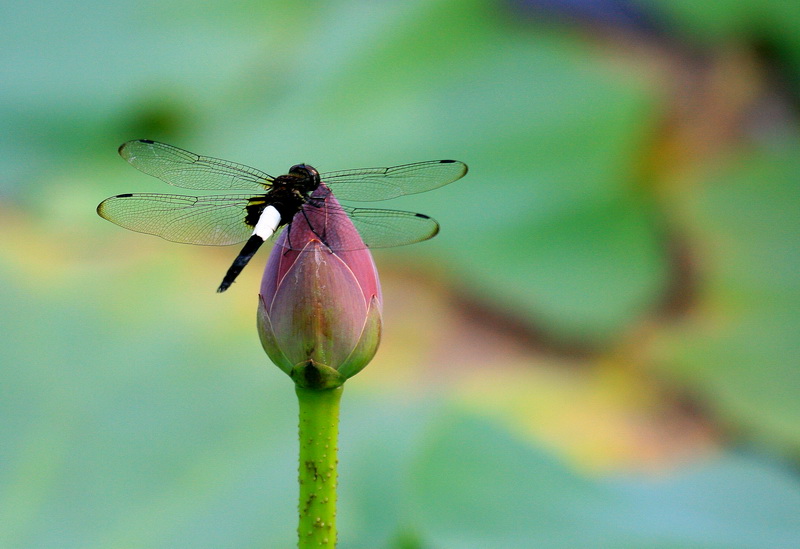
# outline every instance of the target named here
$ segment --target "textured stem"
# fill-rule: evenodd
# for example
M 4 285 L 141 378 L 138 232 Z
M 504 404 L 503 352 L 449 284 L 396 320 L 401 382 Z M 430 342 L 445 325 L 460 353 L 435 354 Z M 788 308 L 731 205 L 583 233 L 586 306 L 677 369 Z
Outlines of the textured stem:
M 336 503 L 339 405 L 343 389 L 342 385 L 333 389 L 314 390 L 295 386 L 299 404 L 299 435 L 300 447 L 299 470 L 299 483 L 300 489 L 299 508 L 298 545 L 299 549 L 320 548 L 336 548 Z

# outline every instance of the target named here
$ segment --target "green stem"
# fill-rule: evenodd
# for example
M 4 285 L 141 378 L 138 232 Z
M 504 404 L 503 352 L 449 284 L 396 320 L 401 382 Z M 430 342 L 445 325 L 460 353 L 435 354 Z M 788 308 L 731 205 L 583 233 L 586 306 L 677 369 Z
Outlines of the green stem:
M 299 505 L 298 549 L 319 548 L 336 548 L 336 503 L 339 405 L 343 389 L 342 385 L 333 389 L 316 390 L 295 386 L 299 404 L 299 438 L 300 442 L 299 475 L 300 496 Z

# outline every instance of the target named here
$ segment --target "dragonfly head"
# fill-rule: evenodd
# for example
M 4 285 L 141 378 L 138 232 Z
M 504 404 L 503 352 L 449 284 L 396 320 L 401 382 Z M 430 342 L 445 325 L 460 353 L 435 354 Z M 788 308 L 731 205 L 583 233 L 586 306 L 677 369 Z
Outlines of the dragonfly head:
M 301 182 L 303 192 L 313 192 L 321 183 L 319 172 L 312 166 L 305 164 L 299 164 L 291 167 L 289 171 L 289 174 L 298 178 Z

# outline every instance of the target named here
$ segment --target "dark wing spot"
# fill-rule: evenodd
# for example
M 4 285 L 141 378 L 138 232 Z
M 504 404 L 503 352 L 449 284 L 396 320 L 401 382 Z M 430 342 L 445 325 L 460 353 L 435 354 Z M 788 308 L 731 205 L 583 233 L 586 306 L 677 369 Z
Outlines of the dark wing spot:
M 457 161 L 453 160 L 440 160 L 440 163 L 454 163 Z
M 120 194 L 115 196 L 115 198 L 122 198 L 131 197 L 134 195 L 130 193 L 126 193 L 124 194 Z
M 424 214 L 419 213 L 415 213 L 416 217 L 419 217 L 425 219 L 431 219 L 430 217 Z
M 153 144 L 154 142 L 153 140 L 147 139 L 139 139 L 138 141 L 142 143 L 149 144 Z

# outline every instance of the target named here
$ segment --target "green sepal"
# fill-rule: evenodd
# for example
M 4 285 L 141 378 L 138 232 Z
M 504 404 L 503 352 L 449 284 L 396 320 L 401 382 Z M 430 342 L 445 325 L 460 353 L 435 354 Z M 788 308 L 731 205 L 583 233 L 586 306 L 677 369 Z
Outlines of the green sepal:
M 288 375 L 292 376 L 293 365 L 280 348 L 277 343 L 270 319 L 266 312 L 267 308 L 263 301 L 263 297 L 259 296 L 259 303 L 257 315 L 257 327 L 262 346 L 272 362 Z
M 312 360 L 295 365 L 289 374 L 296 385 L 303 388 L 317 390 L 332 389 L 343 385 L 347 378 L 343 376 L 336 370 L 326 365 L 317 363 Z
M 357 345 L 337 370 L 347 380 L 361 371 L 373 358 L 377 351 L 381 336 L 382 324 L 381 307 L 377 297 L 373 296 L 370 302 L 367 316 Z

